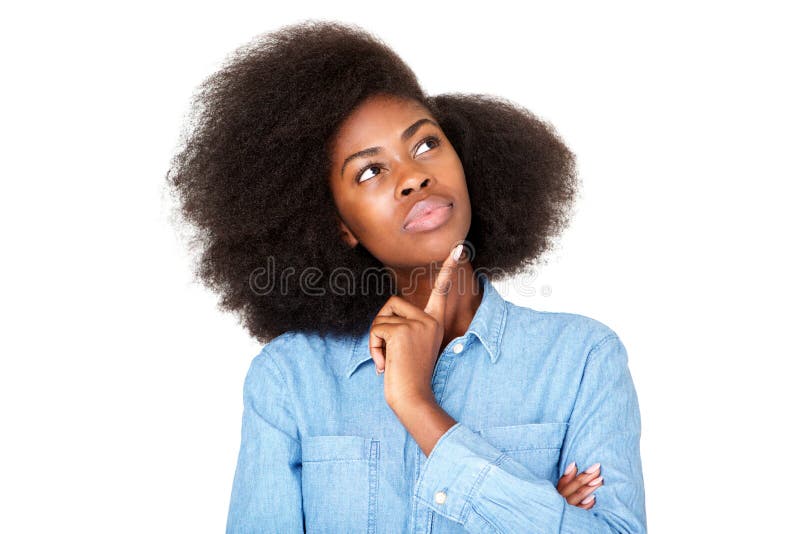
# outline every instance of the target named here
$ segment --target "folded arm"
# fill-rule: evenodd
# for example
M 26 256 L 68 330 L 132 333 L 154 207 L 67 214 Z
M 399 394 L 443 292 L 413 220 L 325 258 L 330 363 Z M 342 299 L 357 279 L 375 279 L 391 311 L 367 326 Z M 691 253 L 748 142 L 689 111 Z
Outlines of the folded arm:
M 615 334 L 609 334 L 595 344 L 587 355 L 585 369 L 561 450 L 559 473 L 572 461 L 585 466 L 598 462 L 603 466 L 604 484 L 596 490 L 597 502 L 593 509 L 587 510 L 567 504 L 550 481 L 536 477 L 524 466 L 496 448 L 480 435 L 461 423 L 454 425 L 438 441 L 424 464 L 416 484 L 414 496 L 437 513 L 461 524 L 470 532 L 584 533 L 646 533 L 643 481 L 639 449 L 640 417 L 636 393 L 628 367 L 626 350 Z

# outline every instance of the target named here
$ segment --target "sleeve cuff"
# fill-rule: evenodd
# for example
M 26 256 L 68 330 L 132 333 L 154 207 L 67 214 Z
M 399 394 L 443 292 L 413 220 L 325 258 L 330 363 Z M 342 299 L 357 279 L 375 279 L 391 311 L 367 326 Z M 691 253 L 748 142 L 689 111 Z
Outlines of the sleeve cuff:
M 437 513 L 461 524 L 465 523 L 469 503 L 476 490 L 493 465 L 501 461 L 504 455 L 481 437 L 459 422 L 446 431 L 437 442 L 423 466 L 415 487 L 414 496 Z

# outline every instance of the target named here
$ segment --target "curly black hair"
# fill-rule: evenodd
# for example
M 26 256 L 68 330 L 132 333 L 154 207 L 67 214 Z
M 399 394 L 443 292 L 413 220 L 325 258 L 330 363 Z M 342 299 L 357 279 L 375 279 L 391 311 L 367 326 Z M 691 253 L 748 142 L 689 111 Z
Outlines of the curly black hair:
M 415 100 L 431 111 L 462 161 L 472 208 L 472 222 L 466 239 L 471 245 L 473 269 L 485 272 L 490 279 L 521 273 L 552 246 L 554 237 L 567 226 L 578 185 L 574 156 L 551 127 L 528 110 L 500 97 L 458 93 L 430 96 L 424 93 L 411 69 L 387 45 L 358 26 L 328 21 L 304 21 L 261 36 L 232 53 L 220 70 L 206 79 L 193 96 L 191 117 L 166 178 L 177 201 L 179 214 L 193 229 L 191 248 L 198 252 L 195 268 L 197 278 L 220 295 L 219 308 L 236 313 L 251 335 L 263 343 L 287 331 L 354 336 L 363 333 L 394 289 L 385 283 L 355 288 L 344 297 L 329 291 L 318 294 L 307 291 L 298 275 L 310 269 L 326 279 L 342 267 L 359 274 L 371 270 L 388 276 L 382 265 L 360 244 L 351 249 L 341 239 L 332 195 L 328 183 L 331 143 L 340 124 L 357 105 L 378 92 Z M 276 272 L 296 274 L 281 281 L 280 291 L 258 291 L 253 276 L 268 267 Z

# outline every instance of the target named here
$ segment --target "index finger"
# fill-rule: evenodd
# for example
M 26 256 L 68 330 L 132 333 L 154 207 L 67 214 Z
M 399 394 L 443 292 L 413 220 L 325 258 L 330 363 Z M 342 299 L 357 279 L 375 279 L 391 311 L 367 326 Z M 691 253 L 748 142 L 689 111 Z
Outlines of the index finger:
M 452 286 L 452 277 L 463 249 L 463 244 L 460 244 L 454 248 L 444 261 L 426 305 L 424 311 L 435 318 L 440 323 L 444 321 L 446 301 L 447 296 Z

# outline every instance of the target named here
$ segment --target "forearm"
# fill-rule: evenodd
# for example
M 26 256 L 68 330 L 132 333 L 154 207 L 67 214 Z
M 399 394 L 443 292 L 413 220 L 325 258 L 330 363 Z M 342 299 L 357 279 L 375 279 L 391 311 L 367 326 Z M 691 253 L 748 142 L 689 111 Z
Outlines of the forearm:
M 618 479 L 611 482 L 612 492 L 606 486 L 602 504 L 590 511 L 569 505 L 550 480 L 534 475 L 528 467 L 499 450 L 478 433 L 461 424 L 457 424 L 440 438 L 434 449 L 423 464 L 414 489 L 414 497 L 441 516 L 461 524 L 467 532 L 519 532 L 547 534 L 577 534 L 587 532 L 609 534 L 641 534 L 646 532 L 642 493 L 628 490 L 642 487 L 638 470 L 628 477 L 620 470 Z
M 455 420 L 436 403 L 432 395 L 432 398 L 408 401 L 392 407 L 393 411 L 427 457 L 438 441 L 450 428 L 456 424 Z

